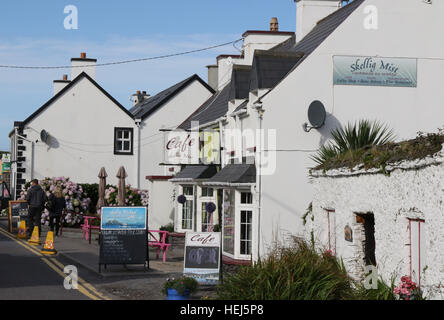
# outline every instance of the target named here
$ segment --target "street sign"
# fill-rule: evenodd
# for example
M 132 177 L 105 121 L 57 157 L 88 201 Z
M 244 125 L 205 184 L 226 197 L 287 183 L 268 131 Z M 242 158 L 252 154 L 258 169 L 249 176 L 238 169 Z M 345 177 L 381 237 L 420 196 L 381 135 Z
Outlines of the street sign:
M 216 284 L 219 282 L 220 266 L 220 260 L 221 234 L 218 232 L 203 232 L 199 233 L 191 232 L 187 232 L 186 235 L 185 249 L 184 266 L 184 275 L 194 278 L 201 284 Z
M 18 200 L 16 201 L 9 201 L 9 213 L 8 218 L 9 228 L 9 232 L 13 233 L 13 219 L 15 219 L 19 221 L 26 218 L 28 214 L 28 205 L 27 201 L 23 200 Z

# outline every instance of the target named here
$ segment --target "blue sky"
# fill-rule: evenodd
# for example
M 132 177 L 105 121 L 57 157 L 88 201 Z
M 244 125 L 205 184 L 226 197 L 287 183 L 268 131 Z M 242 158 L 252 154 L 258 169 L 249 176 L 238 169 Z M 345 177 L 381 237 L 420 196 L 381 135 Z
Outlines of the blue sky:
M 168 54 L 201 48 L 238 39 L 245 30 L 268 30 L 270 17 L 279 17 L 280 31 L 295 31 L 296 19 L 296 6 L 293 0 L 200 0 L 182 1 L 176 0 L 162 1 L 140 0 L 115 1 L 89 0 L 48 0 L 42 1 L 26 0 L 4 0 L 0 8 L 0 65 L 50 65 L 69 65 L 71 57 L 78 57 L 81 52 L 87 52 L 88 57 L 98 59 L 98 63 Z M 155 61 L 107 67 L 97 67 L 96 74 L 97 82 L 127 108 L 131 106 L 129 96 L 137 90 L 146 90 L 151 95 L 195 73 L 207 80 L 206 65 L 214 63 L 216 55 L 237 52 L 231 45 L 202 53 Z M 66 73 L 70 78 L 71 70 L 12 70 L 0 69 L 0 150 L 9 150 L 8 134 L 13 126 L 13 121 L 23 120 L 52 97 L 53 87 L 51 82 Z M 79 30 L 65 30 L 63 22 L 66 16 L 63 11 L 66 5 L 74 5 L 78 8 Z

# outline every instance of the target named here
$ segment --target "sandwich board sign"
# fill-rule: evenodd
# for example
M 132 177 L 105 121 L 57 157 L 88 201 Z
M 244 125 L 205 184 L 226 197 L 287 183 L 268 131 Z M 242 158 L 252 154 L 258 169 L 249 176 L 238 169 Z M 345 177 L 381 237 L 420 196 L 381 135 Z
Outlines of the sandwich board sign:
M 147 207 L 102 207 L 101 216 L 101 233 L 99 261 L 99 273 L 101 270 L 101 265 L 108 266 L 106 265 L 120 264 L 124 265 L 131 264 L 143 264 L 146 270 L 149 262 L 148 251 Z
M 221 232 L 186 232 L 184 266 L 184 275 L 196 279 L 201 284 L 219 284 L 220 264 Z

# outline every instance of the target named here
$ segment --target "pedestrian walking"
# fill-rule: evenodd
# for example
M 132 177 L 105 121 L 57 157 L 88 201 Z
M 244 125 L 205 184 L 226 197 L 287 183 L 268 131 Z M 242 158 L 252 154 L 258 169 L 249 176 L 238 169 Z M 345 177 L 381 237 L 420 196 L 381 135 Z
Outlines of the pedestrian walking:
M 49 197 L 48 204 L 49 204 L 48 208 L 49 214 L 49 222 L 50 230 L 54 233 L 54 220 L 55 222 L 55 236 L 58 236 L 60 226 L 60 222 L 63 211 L 66 209 L 66 205 L 65 196 L 62 191 L 61 187 L 57 186 L 54 191 Z
M 33 179 L 31 182 L 31 186 L 28 190 L 26 197 L 27 202 L 29 207 L 28 212 L 28 237 L 30 237 L 32 232 L 33 232 L 34 226 L 37 226 L 39 231 L 39 237 L 41 233 L 41 217 L 44 206 L 47 200 L 47 197 L 45 192 L 38 183 L 38 179 Z

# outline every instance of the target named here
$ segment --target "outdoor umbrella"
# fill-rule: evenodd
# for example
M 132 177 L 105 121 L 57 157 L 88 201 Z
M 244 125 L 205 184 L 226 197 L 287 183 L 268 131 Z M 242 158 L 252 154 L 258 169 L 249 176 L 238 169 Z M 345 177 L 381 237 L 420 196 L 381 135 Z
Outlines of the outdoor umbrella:
M 96 209 L 98 210 L 102 209 L 100 208 L 106 205 L 105 200 L 105 195 L 106 181 L 107 175 L 106 171 L 104 167 L 102 167 L 98 175 L 99 180 L 98 195 L 99 196 Z
M 118 205 L 121 206 L 125 206 L 125 192 L 126 194 L 125 185 L 125 179 L 127 176 L 127 174 L 123 166 L 121 167 L 120 167 L 116 177 L 119 179 L 118 184 Z

